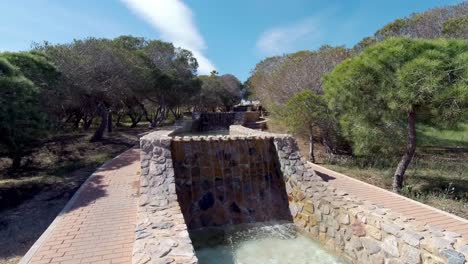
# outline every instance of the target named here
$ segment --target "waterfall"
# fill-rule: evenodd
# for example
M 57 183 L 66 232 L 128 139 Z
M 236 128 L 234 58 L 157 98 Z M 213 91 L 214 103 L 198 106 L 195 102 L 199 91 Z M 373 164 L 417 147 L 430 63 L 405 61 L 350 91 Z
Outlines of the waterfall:
M 282 220 L 291 221 L 285 187 L 278 164 L 275 148 L 271 139 L 214 137 L 195 138 L 174 140 L 171 147 L 176 181 L 178 199 L 186 222 L 190 229 L 213 226 Z

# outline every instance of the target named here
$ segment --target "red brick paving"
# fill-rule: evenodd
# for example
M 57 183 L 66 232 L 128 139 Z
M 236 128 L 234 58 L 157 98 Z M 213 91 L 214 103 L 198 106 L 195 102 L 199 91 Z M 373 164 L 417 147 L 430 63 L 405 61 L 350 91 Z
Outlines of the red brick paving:
M 462 235 L 465 241 L 468 241 L 468 220 L 462 218 L 437 209 L 420 203 L 372 185 L 357 180 L 343 174 L 338 173 L 315 164 L 309 163 L 313 169 L 321 173 L 328 175 L 329 182 L 338 189 L 343 190 L 355 196 L 390 209 L 407 217 L 413 217 L 420 222 L 424 224 L 436 225 L 442 228 Z
M 132 252 L 137 210 L 137 200 L 140 162 L 138 149 L 130 149 L 104 165 L 89 178 L 75 195 L 64 210 L 51 225 L 20 263 L 30 263 L 34 264 L 49 263 L 131 263 Z

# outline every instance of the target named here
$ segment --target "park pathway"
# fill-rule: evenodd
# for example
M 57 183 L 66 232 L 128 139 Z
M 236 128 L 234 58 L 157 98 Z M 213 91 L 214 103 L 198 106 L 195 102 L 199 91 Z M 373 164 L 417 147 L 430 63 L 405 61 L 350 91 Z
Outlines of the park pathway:
M 439 227 L 448 231 L 456 233 L 462 236 L 468 242 L 468 220 L 412 200 L 375 186 L 368 184 L 345 175 L 325 168 L 316 164 L 308 163 L 321 177 L 332 184 L 336 188 L 347 192 L 363 200 L 369 201 L 377 205 L 381 205 L 407 217 L 415 218 L 420 223 Z
M 132 252 L 137 211 L 137 196 L 138 192 L 140 163 L 139 156 L 139 149 L 130 149 L 106 163 L 90 176 L 75 194 L 64 209 L 23 258 L 20 263 L 24 264 L 59 263 L 131 263 Z
M 75 194 L 64 209 L 23 258 L 20 264 L 63 263 L 131 263 L 135 224 L 137 215 L 137 202 L 140 166 L 139 149 L 130 149 L 105 164 L 93 174 L 89 178 Z M 356 196 L 361 199 L 383 206 L 408 217 L 413 217 L 422 223 L 438 226 L 444 229 L 460 234 L 464 239 L 468 241 L 468 220 L 456 216 L 349 177 L 312 163 L 308 163 L 319 175 L 338 189 L 345 191 Z

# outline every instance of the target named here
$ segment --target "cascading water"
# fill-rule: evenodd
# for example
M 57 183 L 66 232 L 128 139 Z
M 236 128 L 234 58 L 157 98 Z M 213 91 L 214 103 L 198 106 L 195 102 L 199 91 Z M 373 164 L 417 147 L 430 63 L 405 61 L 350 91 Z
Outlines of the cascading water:
M 284 182 L 274 144 L 272 139 L 215 137 L 173 139 L 171 149 L 175 175 L 176 190 L 179 203 L 199 260 L 199 264 L 282 264 L 341 263 L 338 259 L 321 248 L 318 243 L 296 232 L 293 224 Z
M 191 236 L 196 252 L 200 264 L 335 264 L 344 263 L 338 258 L 323 249 L 319 244 L 308 238 L 296 232 L 293 224 L 248 224 L 250 225 L 230 226 L 221 230 L 213 229 L 207 229 L 195 230 L 191 232 Z
M 236 224 L 282 220 L 291 221 L 285 185 L 279 167 L 274 146 L 271 139 L 249 139 L 235 140 L 226 138 L 222 139 L 210 139 L 192 141 L 176 140 L 172 141 L 172 153 L 174 165 L 177 195 L 180 205 L 189 229 L 211 226 L 221 226 L 231 224 Z

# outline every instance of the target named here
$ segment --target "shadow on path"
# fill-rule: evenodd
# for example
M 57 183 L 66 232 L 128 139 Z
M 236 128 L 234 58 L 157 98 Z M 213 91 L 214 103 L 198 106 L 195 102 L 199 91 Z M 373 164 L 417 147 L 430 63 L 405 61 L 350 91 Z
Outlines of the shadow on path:
M 135 162 L 139 162 L 139 148 L 133 148 L 124 152 L 115 158 L 107 162 L 91 175 L 90 174 L 89 168 L 79 169 L 71 174 L 85 174 L 81 177 L 91 176 L 82 185 L 80 193 L 76 193 L 79 187 L 71 187 L 69 191 L 59 194 L 54 190 L 41 192 L 29 200 L 14 208 L 4 210 L 0 215 L 0 264 L 7 263 L 16 263 L 28 250 L 32 245 L 53 221 L 75 193 L 77 195 L 70 207 L 65 213 L 65 215 L 73 211 L 87 206 L 108 195 L 106 190 L 113 176 L 118 170 L 122 169 L 125 176 L 129 176 L 137 172 L 129 168 L 125 168 Z M 134 188 L 133 184 L 128 188 Z

